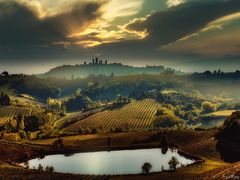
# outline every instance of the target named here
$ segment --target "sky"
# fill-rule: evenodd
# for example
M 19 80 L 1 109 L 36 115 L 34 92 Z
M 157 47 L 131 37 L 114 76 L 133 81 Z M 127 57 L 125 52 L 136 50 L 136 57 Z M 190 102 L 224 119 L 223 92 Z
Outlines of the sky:
M 45 72 L 56 66 L 66 64 L 80 64 L 84 61 L 89 61 L 95 57 L 114 62 L 120 62 L 127 64 L 136 66 L 155 65 L 163 65 L 187 72 L 221 69 L 225 71 L 234 71 L 240 68 L 240 0 L 59 0 L 55 1 L 51 0 L 0 0 L 0 71 L 7 70 L 13 73 L 25 73 L 32 74 Z

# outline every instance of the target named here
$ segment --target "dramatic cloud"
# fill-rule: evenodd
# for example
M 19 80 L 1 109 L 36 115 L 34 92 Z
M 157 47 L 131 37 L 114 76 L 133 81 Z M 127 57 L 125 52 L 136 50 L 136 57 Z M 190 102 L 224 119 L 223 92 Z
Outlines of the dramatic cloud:
M 145 23 L 147 20 L 148 16 L 144 18 L 136 18 L 132 20 L 126 24 L 121 27 L 123 30 L 129 33 L 135 34 L 139 36 L 141 39 L 147 37 L 148 33 L 146 32 L 148 31 Z
M 167 4 L 169 8 L 170 7 L 177 6 L 178 5 L 186 2 L 186 0 L 167 0 Z
M 240 56 L 239 52 L 240 36 L 239 32 L 240 22 L 240 0 L 59 0 L 55 1 L 51 0 L 0 0 L 0 59 L 1 65 L 10 64 L 47 63 L 52 67 L 59 64 L 77 63 L 79 59 L 90 58 L 96 54 L 101 54 L 102 58 L 121 60 L 127 61 L 132 64 L 145 64 L 151 61 L 155 64 L 173 64 L 178 61 L 183 64 L 183 60 L 189 59 L 198 61 L 203 58 L 216 58 L 229 59 L 233 58 L 236 59 Z
M 122 17 L 131 16 L 136 14 L 141 10 L 142 6 L 144 0 L 130 0 L 132 1 L 126 0 L 112 0 L 107 3 L 105 7 L 105 12 L 103 16 L 106 20 L 111 21 L 115 19 L 116 18 Z
M 89 25 L 101 15 L 100 8 L 102 4 L 94 2 L 76 3 L 66 7 L 62 12 L 54 15 L 43 18 L 39 17 L 38 11 L 34 8 L 37 6 L 31 6 L 31 7 L 27 4 L 11 0 L 0 1 L 0 46 L 5 47 L 12 47 L 22 45 L 30 45 L 41 46 L 48 45 L 57 41 L 65 41 L 68 35 L 72 33 L 78 32 L 84 29 Z
M 240 57 L 240 50 L 238 46 L 237 46 L 240 41 L 240 33 L 239 28 L 240 22 L 240 18 L 234 21 L 234 19 L 230 22 L 225 23 L 221 20 L 216 21 L 208 28 L 204 28 L 203 30 L 188 37 L 180 40 L 161 48 L 161 50 L 170 52 L 174 52 L 180 54 L 194 53 L 207 58 L 215 57 L 219 58 L 224 57 L 228 58 L 235 57 Z M 221 21 L 221 26 L 216 23 L 220 23 Z
M 147 39 L 152 42 L 152 45 L 157 46 L 161 46 L 175 41 L 196 32 L 205 27 L 211 22 L 221 17 L 235 13 L 239 11 L 240 7 L 240 0 L 215 0 L 207 1 L 193 1 L 179 5 L 179 6 L 171 8 L 165 11 L 155 13 L 147 17 L 145 21 L 139 20 L 133 20 L 124 27 L 130 31 L 143 31 L 147 30 L 148 35 Z

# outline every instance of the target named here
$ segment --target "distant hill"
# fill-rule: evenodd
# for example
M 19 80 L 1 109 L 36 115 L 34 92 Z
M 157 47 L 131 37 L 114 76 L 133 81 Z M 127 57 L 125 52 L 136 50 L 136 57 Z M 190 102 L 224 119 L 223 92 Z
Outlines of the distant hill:
M 113 63 L 109 64 L 105 63 L 106 64 L 94 63 L 88 63 L 90 64 L 83 63 L 85 64 L 75 65 L 65 65 L 57 67 L 44 74 L 43 73 L 43 77 L 48 77 L 69 78 L 83 78 L 87 77 L 91 75 L 96 75 L 96 76 L 100 75 L 109 76 L 113 75 L 116 76 L 120 76 L 136 74 L 158 74 L 164 72 L 174 72 L 177 74 L 182 74 L 182 73 L 171 68 L 166 68 L 162 66 L 156 66 L 136 67 L 131 66 L 120 64 L 122 63 Z

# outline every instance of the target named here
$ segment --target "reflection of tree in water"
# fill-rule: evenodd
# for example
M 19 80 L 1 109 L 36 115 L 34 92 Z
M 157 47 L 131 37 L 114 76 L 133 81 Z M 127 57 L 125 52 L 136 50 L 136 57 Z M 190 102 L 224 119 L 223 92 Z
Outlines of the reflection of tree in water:
M 168 150 L 168 145 L 169 147 L 168 142 L 168 140 L 166 136 L 164 135 L 162 135 L 160 141 L 160 145 L 162 153 L 162 154 L 166 154 Z
M 152 168 L 152 165 L 149 163 L 147 162 L 143 164 L 142 169 L 142 173 L 144 173 L 148 174 Z
M 169 169 L 175 171 L 177 168 L 177 164 L 178 166 L 179 162 L 176 157 L 172 157 L 172 159 L 168 162 L 169 166 Z
M 54 149 L 55 148 L 60 148 L 58 149 L 64 148 L 63 140 L 60 138 L 59 138 L 53 142 Z
M 222 159 L 227 162 L 235 162 L 240 161 L 240 112 L 235 112 L 225 121 L 223 126 L 219 129 L 219 131 L 216 136 L 217 142 L 216 148 L 219 152 L 221 156 Z

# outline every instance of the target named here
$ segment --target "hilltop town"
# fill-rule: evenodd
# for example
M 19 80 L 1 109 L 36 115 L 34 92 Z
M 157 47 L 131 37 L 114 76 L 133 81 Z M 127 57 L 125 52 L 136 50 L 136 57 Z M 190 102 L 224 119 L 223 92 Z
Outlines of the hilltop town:
M 183 74 L 179 71 L 175 71 L 174 69 L 162 66 L 161 65 L 157 66 L 151 66 L 147 65 L 144 67 L 136 67 L 119 63 L 113 62 L 115 63 L 110 63 L 106 60 L 102 60 L 98 58 L 93 58 L 91 62 L 84 61 L 83 64 L 69 65 L 65 65 L 54 68 L 49 71 L 41 76 L 44 77 L 67 78 L 84 78 L 89 76 L 92 75 L 99 76 L 97 75 L 109 76 L 113 75 L 113 74 L 117 76 L 121 76 L 137 74 L 159 74 L 165 72 L 173 72 L 177 74 Z

